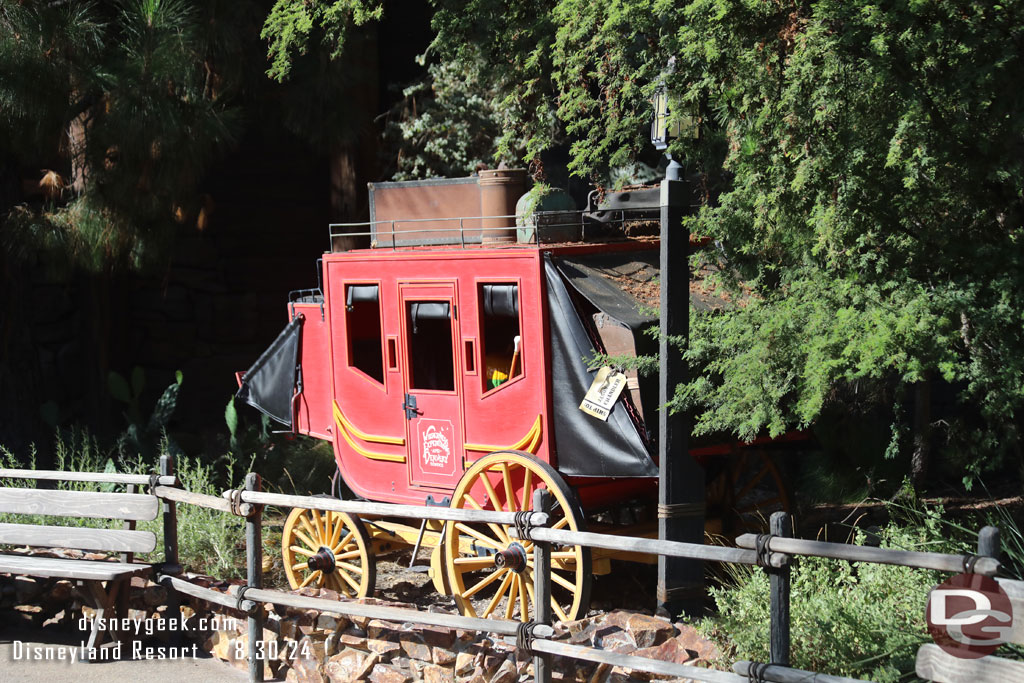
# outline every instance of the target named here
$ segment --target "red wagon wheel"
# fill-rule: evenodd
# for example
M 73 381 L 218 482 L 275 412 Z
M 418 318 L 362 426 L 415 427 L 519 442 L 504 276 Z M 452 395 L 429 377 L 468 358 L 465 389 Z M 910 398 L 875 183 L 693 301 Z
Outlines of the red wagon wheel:
M 308 586 L 331 589 L 346 597 L 358 598 L 373 595 L 376 577 L 376 566 L 368 535 L 364 525 L 360 520 L 345 513 L 294 508 L 287 518 L 282 534 L 282 549 L 284 568 L 292 589 Z
M 785 483 L 771 456 L 759 450 L 741 450 L 726 456 L 709 459 L 705 466 L 709 472 L 706 490 L 707 516 L 709 521 L 718 520 L 721 526 L 718 532 L 731 539 L 736 535 L 747 532 L 759 532 L 767 529 L 767 521 L 773 511 L 788 510 L 790 504 Z
M 459 522 L 447 522 L 444 546 L 446 575 L 457 605 L 464 615 L 484 618 L 493 617 L 529 621 L 535 612 L 533 580 L 533 543 L 511 538 L 508 525 L 494 524 L 471 525 Z M 520 451 L 500 451 L 488 455 L 473 463 L 460 480 L 452 498 L 451 507 L 466 509 L 508 511 L 533 510 L 533 491 L 545 487 L 552 495 L 551 528 L 584 531 L 583 514 L 572 491 L 555 469 L 531 455 Z M 590 549 L 582 546 L 554 546 L 551 555 L 552 598 L 551 606 L 555 619 L 570 621 L 583 617 L 589 607 L 592 573 Z

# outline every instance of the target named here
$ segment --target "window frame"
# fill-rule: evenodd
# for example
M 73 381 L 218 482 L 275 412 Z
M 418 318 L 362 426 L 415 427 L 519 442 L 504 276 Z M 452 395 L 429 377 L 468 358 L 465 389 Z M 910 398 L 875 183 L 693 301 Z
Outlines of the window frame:
M 387 389 L 386 385 L 388 373 L 384 328 L 382 281 L 360 280 L 342 280 L 343 289 L 342 304 L 345 316 L 346 367 L 357 376 L 362 378 L 386 393 Z M 377 286 L 378 322 L 378 331 L 381 366 L 381 380 L 379 381 L 357 366 L 353 364 L 354 357 L 353 350 L 353 336 L 350 332 L 351 328 L 351 313 L 348 309 L 348 297 L 349 287 L 356 286 L 371 286 Z
M 522 277 L 487 277 L 474 279 L 474 291 L 476 299 L 477 326 L 476 343 L 476 357 L 478 372 L 480 380 L 478 385 L 481 389 L 481 400 L 492 397 L 508 387 L 517 384 L 526 379 L 527 371 L 524 349 L 527 341 L 524 332 L 523 319 L 524 315 Z M 483 285 L 509 285 L 516 285 L 518 311 L 517 320 L 519 335 L 522 341 L 518 361 L 520 373 L 497 387 L 486 389 L 486 336 L 484 326 L 485 315 L 484 310 Z

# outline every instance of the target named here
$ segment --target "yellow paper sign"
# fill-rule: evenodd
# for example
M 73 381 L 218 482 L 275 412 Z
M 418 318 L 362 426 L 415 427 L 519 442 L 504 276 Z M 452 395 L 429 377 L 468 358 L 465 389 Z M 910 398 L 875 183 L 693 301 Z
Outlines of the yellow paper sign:
M 619 372 L 608 366 L 603 366 L 598 371 L 592 384 L 579 407 L 582 411 L 606 422 L 611 411 L 612 407 L 626 385 L 628 379 L 623 373 Z

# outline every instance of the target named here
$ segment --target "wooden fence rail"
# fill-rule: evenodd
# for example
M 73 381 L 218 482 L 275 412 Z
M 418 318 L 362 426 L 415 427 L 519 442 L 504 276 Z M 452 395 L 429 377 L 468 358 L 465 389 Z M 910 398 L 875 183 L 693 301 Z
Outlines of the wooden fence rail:
M 248 503 L 288 507 L 297 507 L 379 517 L 402 517 L 426 520 L 490 523 L 510 525 L 515 524 L 517 513 L 428 506 L 418 506 L 343 500 L 319 497 L 278 494 L 263 492 L 242 491 L 241 500 Z M 547 513 L 532 512 L 529 517 L 529 524 L 535 526 L 543 526 L 547 524 Z
M 853 561 L 894 565 L 956 573 L 966 571 L 968 562 L 974 561 L 973 573 L 989 576 L 995 575 L 1000 570 L 1000 564 L 997 558 L 971 555 L 957 555 L 912 551 L 792 538 L 774 537 L 770 543 L 770 551 L 793 555 L 810 556 Z M 736 538 L 736 544 L 742 548 L 754 548 L 757 541 L 757 534 L 744 534 Z

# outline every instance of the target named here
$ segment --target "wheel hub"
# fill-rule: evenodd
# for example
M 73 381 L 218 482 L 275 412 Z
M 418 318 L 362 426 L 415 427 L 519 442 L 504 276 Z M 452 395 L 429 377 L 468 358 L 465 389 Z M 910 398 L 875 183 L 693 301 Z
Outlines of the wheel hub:
M 334 572 L 336 568 L 334 554 L 329 548 L 322 546 L 318 550 L 316 554 L 310 557 L 307 562 L 308 569 L 311 571 L 320 571 L 326 574 L 330 574 Z
M 497 568 L 507 568 L 517 573 L 521 573 L 527 567 L 527 556 L 525 548 L 518 543 L 512 543 L 507 550 L 496 553 L 494 557 L 494 563 Z

